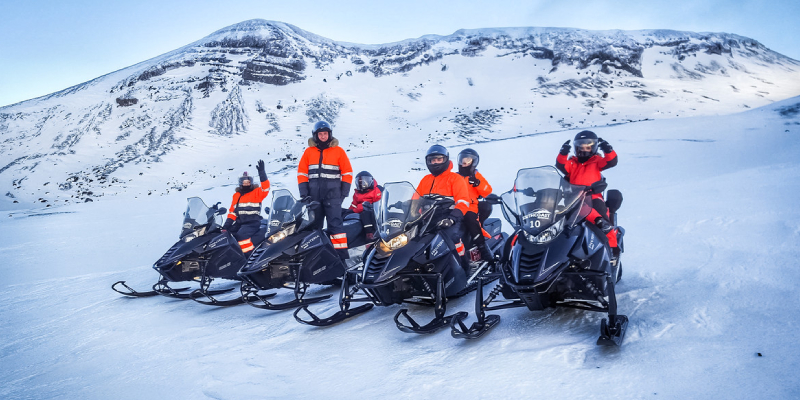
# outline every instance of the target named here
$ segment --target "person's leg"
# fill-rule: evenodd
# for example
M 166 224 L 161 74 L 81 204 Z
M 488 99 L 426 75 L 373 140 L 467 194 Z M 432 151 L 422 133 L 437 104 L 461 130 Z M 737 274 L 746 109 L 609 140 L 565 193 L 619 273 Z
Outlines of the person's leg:
M 349 258 L 346 234 L 343 227 L 343 222 L 341 212 L 341 200 L 335 199 L 328 199 L 323 202 L 325 216 L 327 223 L 327 229 L 329 233 L 331 241 L 340 258 L 344 260 Z
M 478 201 L 478 214 L 481 225 L 483 225 L 485 221 L 489 218 L 492 213 L 493 208 L 491 204 L 486 201 Z
M 252 241 L 252 236 L 259 230 L 260 226 L 260 221 L 254 221 L 242 224 L 241 224 L 238 230 L 233 234 L 239 245 L 243 253 L 247 254 L 255 248 Z
M 483 235 L 483 230 L 478 219 L 478 215 L 471 211 L 466 213 L 464 220 L 464 228 L 470 238 L 472 244 L 476 246 L 480 252 L 482 260 L 489 262 L 493 262 L 493 256 L 486 243 L 485 238 Z

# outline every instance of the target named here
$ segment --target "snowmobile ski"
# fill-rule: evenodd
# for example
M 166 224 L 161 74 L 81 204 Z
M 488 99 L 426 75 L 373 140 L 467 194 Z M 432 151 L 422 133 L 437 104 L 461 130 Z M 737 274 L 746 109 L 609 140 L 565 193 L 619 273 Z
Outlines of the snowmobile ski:
M 135 290 L 129 286 L 125 283 L 127 281 L 118 281 L 112 285 L 112 289 L 117 292 L 124 295 L 134 297 L 149 297 L 156 296 L 162 294 L 155 290 L 144 292 L 139 292 Z M 186 287 L 182 288 L 171 289 L 175 292 L 180 292 L 188 290 L 190 288 Z M 128 291 L 124 291 L 117 288 L 118 285 L 124 286 Z
M 243 295 L 236 298 L 227 300 L 218 300 L 213 297 L 213 292 L 204 292 L 199 289 L 197 289 L 190 293 L 192 299 L 197 302 L 202 304 L 223 307 L 238 305 L 248 302 L 257 300 L 257 298 L 253 297 L 246 299 Z M 262 295 L 258 298 L 267 298 L 275 296 L 278 293 L 271 293 L 264 295 Z
M 446 316 L 436 317 L 426 325 L 420 325 L 412 318 L 408 314 L 408 309 L 402 309 L 395 315 L 394 320 L 398 329 L 406 333 L 429 334 L 434 333 L 443 327 L 451 325 L 451 321 L 454 317 L 462 319 L 467 317 L 468 313 L 462 311 L 452 315 Z M 402 324 L 399 319 L 402 314 L 405 317 L 411 325 Z
M 482 336 L 500 322 L 500 315 L 485 315 L 484 307 L 489 303 L 497 296 L 498 290 L 492 290 L 486 301 L 483 298 L 483 287 L 486 279 L 490 282 L 497 278 L 496 273 L 495 276 L 483 277 L 478 278 L 475 307 L 475 311 L 478 321 L 473 323 L 469 328 L 462 322 L 468 314 L 465 312 L 460 313 L 453 318 L 451 322 L 451 337 L 459 339 L 476 339 Z
M 300 307 L 294 312 L 294 316 L 297 321 L 304 324 L 315 326 L 330 326 L 338 323 L 355 316 L 371 310 L 374 306 L 371 302 L 354 308 L 341 310 L 326 318 L 320 318 L 309 311 L 307 305 Z M 301 310 L 304 310 L 313 320 L 303 320 L 298 315 Z
M 263 304 L 260 304 L 249 301 L 247 303 L 252 306 L 257 308 L 271 310 L 284 310 L 298 307 L 314 303 L 328 299 L 332 297 L 331 294 L 322 296 L 305 298 L 296 298 L 290 301 L 282 303 L 271 303 L 263 299 L 266 297 L 261 295 L 258 300 L 261 300 Z
M 613 321 L 612 323 L 613 327 L 609 325 L 608 319 L 604 318 L 601 322 L 601 334 L 597 341 L 596 345 L 611 346 L 621 346 L 626 330 L 628 323 L 628 318 L 624 315 L 619 315 L 611 317 Z

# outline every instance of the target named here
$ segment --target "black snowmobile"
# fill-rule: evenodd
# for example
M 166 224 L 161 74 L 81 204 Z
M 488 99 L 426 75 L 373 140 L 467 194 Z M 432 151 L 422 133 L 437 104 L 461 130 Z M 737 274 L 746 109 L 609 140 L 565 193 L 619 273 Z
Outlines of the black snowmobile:
M 215 278 L 238 280 L 237 272 L 247 260 L 236 240 L 231 233 L 221 230 L 221 221 L 227 210 L 218 203 L 209 208 L 199 197 L 188 198 L 188 205 L 184 217 L 180 239 L 152 267 L 160 274 L 159 279 L 153 286 L 153 290 L 148 292 L 137 292 L 121 281 L 117 282 L 111 287 L 116 291 L 127 296 L 142 297 L 153 296 L 158 294 L 177 298 L 192 298 L 203 303 L 224 306 L 243 303 L 241 298 L 219 301 L 211 296 L 228 292 L 234 289 L 209 290 L 211 281 Z M 190 288 L 171 288 L 169 282 L 197 282 L 201 287 L 190 293 L 183 293 Z M 253 238 L 263 237 L 266 230 L 266 222 L 262 222 L 261 230 Z M 209 298 L 208 303 L 198 299 L 202 297 Z M 127 291 L 122 290 L 117 286 L 123 286 Z
M 343 222 L 351 258 L 345 262 L 340 259 L 327 233 L 321 229 L 321 221 L 315 221 L 315 214 L 311 208 L 320 206 L 318 202 L 298 202 L 289 191 L 282 189 L 273 192 L 273 201 L 266 241 L 254 250 L 247 262 L 238 273 L 241 280 L 241 293 L 249 305 L 259 308 L 273 310 L 282 310 L 320 301 L 330 298 L 331 294 L 315 297 L 305 297 L 306 292 L 311 284 L 329 285 L 338 285 L 348 268 L 357 268 L 361 263 L 363 250 L 367 243 L 361 222 L 358 214 L 349 215 Z M 259 291 L 278 288 L 289 288 L 294 290 L 295 300 L 283 303 L 271 303 Z
M 529 310 L 542 310 L 549 307 L 567 307 L 608 313 L 608 319 L 603 318 L 598 345 L 621 345 L 628 322 L 627 316 L 617 314 L 615 287 L 621 276 L 620 254 L 613 254 L 606 237 L 593 223 L 585 220 L 591 210 L 591 194 L 605 191 L 605 183 L 601 182 L 592 187 L 572 185 L 564 179 L 553 166 L 519 170 L 513 190 L 502 195 L 503 211 L 506 218 L 515 228 L 515 233 L 500 264 L 500 281 L 484 300 L 482 293 L 486 278 L 481 278 L 476 295 L 475 311 L 479 320 L 469 328 L 463 323 L 466 313 L 456 316 L 451 323 L 451 335 L 456 338 L 478 338 L 501 321 L 499 315 L 485 315 L 486 311 L 526 306 Z M 616 211 L 622 203 L 620 191 L 610 190 L 607 203 L 616 225 Z M 622 248 L 623 228 L 616 226 L 620 253 Z M 500 293 L 507 301 L 497 305 L 491 305 Z
M 387 306 L 404 302 L 434 307 L 435 319 L 424 325 L 420 325 L 409 316 L 407 309 L 400 309 L 394 318 L 397 328 L 405 332 L 420 333 L 432 333 L 451 322 L 452 315 L 445 315 L 447 299 L 466 294 L 477 286 L 478 276 L 487 273 L 487 261 L 480 262 L 471 277 L 461 265 L 460 258 L 451 239 L 443 235 L 437 227 L 437 223 L 449 213 L 454 204 L 453 200 L 439 196 L 420 196 L 409 182 L 386 183 L 381 200 L 374 212 L 380 239 L 365 257 L 364 269 L 349 271 L 347 278 L 342 283 L 339 302 L 340 310 L 328 318 L 319 318 L 304 306 L 297 309 L 294 314 L 297 322 L 317 326 L 329 326 L 370 310 L 374 305 Z M 502 248 L 507 235 L 500 233 L 500 220 L 489 219 L 486 226 L 492 237 L 486 241 L 490 249 L 497 254 Z M 302 310 L 310 316 L 311 320 L 304 320 L 298 315 Z M 367 302 L 351 309 L 351 303 Z M 410 325 L 401 322 L 402 315 Z M 364 294 L 360 297 L 355 297 L 359 292 Z

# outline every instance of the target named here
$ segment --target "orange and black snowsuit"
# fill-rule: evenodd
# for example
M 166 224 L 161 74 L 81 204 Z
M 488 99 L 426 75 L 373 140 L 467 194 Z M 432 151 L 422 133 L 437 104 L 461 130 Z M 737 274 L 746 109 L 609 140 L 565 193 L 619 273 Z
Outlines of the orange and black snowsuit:
M 323 217 L 327 220 L 328 230 L 332 244 L 342 259 L 347 258 L 347 238 L 343 228 L 341 204 L 344 198 L 348 195 L 353 178 L 353 172 L 349 159 L 344 150 L 338 144 L 338 140 L 331 137 L 326 145 L 319 146 L 314 138 L 309 139 L 309 147 L 305 151 L 300 160 L 297 174 L 300 196 L 303 197 L 310 196 L 312 200 L 319 201 L 322 205 L 316 209 L 318 221 L 321 223 Z
M 574 185 L 589 186 L 602 179 L 601 171 L 611 168 L 617 165 L 618 159 L 616 152 L 612 150 L 602 156 L 595 154 L 586 161 L 582 163 L 574 156 L 568 157 L 559 153 L 556 160 L 556 167 L 565 174 L 565 178 Z M 592 195 L 593 203 L 593 211 L 587 216 L 587 220 L 594 222 L 598 217 L 609 218 L 608 212 L 604 202 L 602 193 L 597 193 Z M 617 247 L 616 234 L 616 230 L 612 230 L 607 236 L 611 247 Z
M 452 239 L 456 246 L 456 250 L 460 256 L 466 255 L 463 243 L 461 239 L 463 232 L 462 220 L 464 215 L 468 212 L 470 205 L 470 200 L 468 188 L 464 178 L 460 175 L 451 171 L 453 162 L 449 161 L 449 165 L 448 169 L 442 173 L 436 176 L 429 174 L 422 178 L 416 189 L 417 193 L 422 196 L 430 194 L 436 194 L 453 199 L 455 203 L 454 210 L 460 211 L 460 215 L 452 226 L 445 230 L 445 234 Z M 452 213 L 453 217 L 459 213 Z
M 236 192 L 233 196 L 227 219 L 233 222 L 231 231 L 238 242 L 243 252 L 246 253 L 253 250 L 254 246 L 251 239 L 252 235 L 259 229 L 262 218 L 261 213 L 261 205 L 263 200 L 267 197 L 270 187 L 269 179 L 261 182 L 259 187 L 251 186 L 254 188 L 244 193 L 244 188 L 237 187 Z

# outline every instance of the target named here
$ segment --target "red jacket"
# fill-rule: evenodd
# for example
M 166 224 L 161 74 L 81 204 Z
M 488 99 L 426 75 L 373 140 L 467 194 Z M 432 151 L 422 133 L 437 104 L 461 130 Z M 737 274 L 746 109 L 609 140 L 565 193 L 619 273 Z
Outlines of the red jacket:
M 381 198 L 382 193 L 378 187 L 377 181 L 374 181 L 374 185 L 373 189 L 365 193 L 361 193 L 358 191 L 354 192 L 351 206 L 348 208 L 352 211 L 356 213 L 361 213 L 363 210 L 363 202 L 377 203 Z
M 575 185 L 588 186 L 602 179 L 601 171 L 611 168 L 617 165 L 618 160 L 616 152 L 612 151 L 606 154 L 602 157 L 598 155 L 594 155 L 585 162 L 581 163 L 573 156 L 569 157 L 559 154 L 556 160 L 556 167 L 566 175 L 566 179 L 571 183 Z M 591 198 L 602 198 L 602 194 L 595 194 Z
M 472 186 L 469 182 L 469 177 L 463 177 L 467 187 L 470 200 L 470 204 L 468 210 L 478 215 L 478 199 L 482 197 L 486 197 L 492 193 L 492 188 L 490 184 L 486 180 L 478 171 L 475 171 L 475 178 L 480 179 L 480 184 L 476 187 Z
M 452 161 L 449 161 L 449 169 L 437 176 L 430 174 L 426 175 L 420 182 L 416 190 L 419 195 L 436 194 L 443 196 L 452 198 L 455 203 L 455 209 L 460 210 L 464 215 L 468 211 L 470 204 L 470 198 L 465 179 L 457 173 L 451 171 L 452 167 Z

